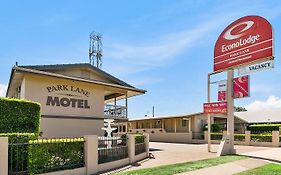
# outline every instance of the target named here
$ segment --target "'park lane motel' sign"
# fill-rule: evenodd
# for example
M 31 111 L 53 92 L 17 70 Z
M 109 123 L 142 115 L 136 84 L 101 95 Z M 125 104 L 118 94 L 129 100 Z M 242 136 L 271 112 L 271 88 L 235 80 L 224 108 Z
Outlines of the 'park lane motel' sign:
M 46 87 L 48 93 L 52 93 L 56 95 L 54 96 L 51 95 L 47 96 L 46 105 L 49 106 L 60 106 L 65 107 L 80 108 L 89 109 L 90 107 L 87 99 L 83 99 L 86 98 L 88 98 L 90 94 L 90 92 L 84 89 L 70 85 L 52 85 L 54 86 L 50 86 Z
M 228 26 L 220 35 L 215 45 L 214 56 L 214 72 L 222 71 L 233 68 L 237 68 L 238 66 L 245 65 L 255 62 L 256 63 L 266 59 L 273 59 L 273 45 L 272 28 L 270 23 L 265 19 L 259 16 L 245 16 L 235 21 Z

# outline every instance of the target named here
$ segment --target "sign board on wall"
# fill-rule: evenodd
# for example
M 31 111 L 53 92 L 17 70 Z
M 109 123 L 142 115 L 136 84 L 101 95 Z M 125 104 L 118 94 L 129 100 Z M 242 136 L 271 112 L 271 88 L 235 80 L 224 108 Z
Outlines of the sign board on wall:
M 225 81 L 220 81 L 218 84 L 218 101 L 226 101 L 226 96 L 227 82 Z
M 248 75 L 246 76 L 238 77 L 233 79 L 233 97 L 236 98 L 241 98 L 248 97 L 250 96 L 249 89 L 249 77 Z
M 90 106 L 88 102 L 88 98 L 90 94 L 90 92 L 82 88 L 64 84 L 62 85 L 55 85 L 47 86 L 46 89 L 50 95 L 48 95 L 46 101 L 46 105 L 49 106 L 64 107 L 79 108 L 90 109 Z
M 231 68 L 235 68 L 238 66 L 251 63 L 252 62 L 257 62 L 266 59 L 273 59 L 273 51 L 272 46 L 273 42 L 272 33 L 272 28 L 270 23 L 265 19 L 261 17 L 257 16 L 247 16 L 239 19 L 234 22 L 227 27 L 220 35 L 215 45 L 214 58 L 214 72 L 218 71 L 222 71 Z
M 214 102 L 210 103 L 204 103 L 203 108 L 204 108 L 203 111 L 204 109 L 204 114 L 222 114 L 227 112 L 227 102 Z
M 261 63 L 255 64 L 253 64 L 248 66 L 242 67 L 238 69 L 238 75 L 245 75 L 256 72 L 269 69 L 274 68 L 274 60 L 269 60 Z

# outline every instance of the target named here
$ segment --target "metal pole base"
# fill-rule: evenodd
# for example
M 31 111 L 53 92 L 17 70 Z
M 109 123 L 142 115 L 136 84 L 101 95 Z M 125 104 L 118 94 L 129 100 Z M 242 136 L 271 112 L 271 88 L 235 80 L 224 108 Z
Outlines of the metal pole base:
M 234 149 L 232 144 L 230 142 L 230 135 L 228 134 L 226 134 L 223 138 L 219 146 L 218 152 L 217 153 L 217 157 L 221 156 L 226 155 L 236 154 L 236 150 Z

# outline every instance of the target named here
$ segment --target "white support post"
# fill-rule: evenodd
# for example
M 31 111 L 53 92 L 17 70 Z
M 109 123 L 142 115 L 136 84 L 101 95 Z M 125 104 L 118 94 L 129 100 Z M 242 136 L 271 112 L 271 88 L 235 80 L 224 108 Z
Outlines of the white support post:
M 85 137 L 84 135 L 85 143 L 85 158 L 86 174 L 89 175 L 98 173 L 98 136 L 94 135 L 86 135 Z
M 211 115 L 209 114 L 207 114 L 208 124 L 208 132 L 207 136 L 208 146 L 208 152 L 211 152 Z M 210 103 L 210 78 L 211 74 L 208 74 L 207 83 L 207 102 Z
M 130 163 L 134 163 L 135 161 L 135 135 L 133 134 L 128 134 L 128 154 Z
M 0 137 L 0 175 L 8 175 L 8 137 Z
M 233 70 L 228 70 L 227 73 L 227 134 L 223 139 L 220 144 L 217 154 L 217 156 L 225 155 L 230 154 L 235 154 L 234 143 L 234 109 L 233 90 L 233 79 L 234 73 L 233 75 Z
M 126 92 L 126 118 L 128 118 L 128 92 Z

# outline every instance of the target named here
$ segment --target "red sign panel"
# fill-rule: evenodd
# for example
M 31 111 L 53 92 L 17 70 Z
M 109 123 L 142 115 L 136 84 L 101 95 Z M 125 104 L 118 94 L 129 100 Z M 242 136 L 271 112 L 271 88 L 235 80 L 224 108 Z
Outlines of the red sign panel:
M 272 28 L 270 23 L 265 19 L 261 17 L 257 16 L 247 16 L 241 18 L 237 20 L 231 24 L 222 32 L 217 40 L 215 45 L 214 56 L 214 71 L 221 71 L 229 68 L 233 68 L 245 64 L 267 58 L 273 58 L 273 51 L 272 45 L 273 41 L 272 34 Z
M 226 91 L 218 91 L 218 101 L 226 101 Z
M 226 97 L 227 83 L 226 81 L 220 81 L 218 84 L 218 101 L 226 101 Z
M 236 78 L 233 79 L 233 88 L 234 98 L 238 98 L 249 97 L 249 76 L 247 75 L 248 76 L 244 76 Z
M 227 102 L 214 102 L 210 103 L 204 103 L 204 113 L 207 114 L 219 114 L 226 113 L 227 111 Z

